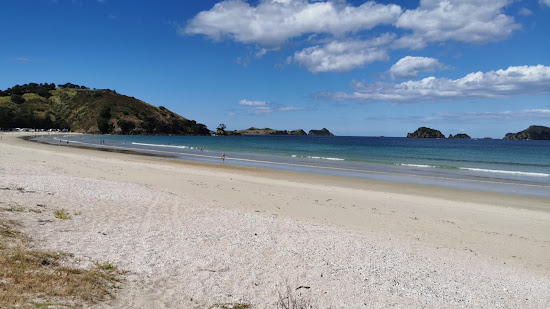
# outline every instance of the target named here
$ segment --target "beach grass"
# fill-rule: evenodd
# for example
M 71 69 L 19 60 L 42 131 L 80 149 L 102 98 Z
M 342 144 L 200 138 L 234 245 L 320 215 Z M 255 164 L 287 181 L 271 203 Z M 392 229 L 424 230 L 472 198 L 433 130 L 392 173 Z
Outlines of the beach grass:
M 275 307 L 278 309 L 306 309 L 313 308 L 309 299 L 298 292 L 295 292 L 302 288 L 309 289 L 309 287 L 302 286 L 297 288 L 293 290 L 288 284 L 286 287 L 286 293 L 282 294 L 279 291 L 279 297 Z
M 112 290 L 117 288 L 122 272 L 110 263 L 98 263 L 86 269 L 74 267 L 74 260 L 72 255 L 61 252 L 30 249 L 30 238 L 17 230 L 17 222 L 13 221 L 0 219 L 0 308 L 47 308 L 53 306 L 60 307 L 76 307 L 86 303 L 94 303 L 112 297 Z
M 58 209 L 54 211 L 54 215 L 57 219 L 66 220 L 67 220 L 72 218 L 70 214 L 64 209 Z

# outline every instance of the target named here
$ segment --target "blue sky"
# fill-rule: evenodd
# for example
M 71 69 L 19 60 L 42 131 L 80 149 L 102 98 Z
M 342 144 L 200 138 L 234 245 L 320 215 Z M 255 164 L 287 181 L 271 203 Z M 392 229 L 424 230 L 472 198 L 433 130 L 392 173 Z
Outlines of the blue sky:
M 533 124 L 550 126 L 550 0 L 355 1 L 245 0 L 205 1 L 26 0 L 22 1 L 3 1 L 0 28 L 3 46 L 0 50 L 0 89 L 31 82 L 75 83 L 93 88 L 109 88 L 157 106 L 163 106 L 185 117 L 205 124 L 213 130 L 222 122 L 231 130 L 254 126 L 281 129 L 318 129 L 325 127 L 337 135 L 404 136 L 422 125 L 438 129 L 445 134 L 467 133 L 474 137 L 503 137 L 505 133 L 520 131 Z

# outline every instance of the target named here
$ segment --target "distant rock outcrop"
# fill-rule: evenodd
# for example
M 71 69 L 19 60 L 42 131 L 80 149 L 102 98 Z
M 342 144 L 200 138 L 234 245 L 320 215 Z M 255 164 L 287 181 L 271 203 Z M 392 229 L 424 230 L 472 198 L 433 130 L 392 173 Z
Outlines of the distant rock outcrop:
M 550 140 L 550 127 L 541 126 L 537 126 L 533 125 L 527 129 L 517 133 L 507 133 L 503 139 L 520 140 Z
M 454 137 L 451 133 L 448 138 L 451 139 L 471 139 L 471 137 L 469 135 L 461 133 L 458 134 L 454 135 Z
M 301 129 L 291 131 L 283 130 L 276 130 L 268 128 L 259 129 L 259 128 L 252 127 L 246 130 L 242 130 L 236 131 L 243 135 L 308 135 Z
M 296 130 L 294 130 L 289 132 L 289 135 L 295 135 L 302 136 L 306 136 L 307 134 L 304 130 L 300 129 Z
M 310 130 L 308 134 L 308 136 L 335 136 L 330 131 L 325 128 L 324 128 L 320 130 Z
M 425 127 L 420 127 L 413 133 L 409 133 L 407 134 L 407 138 L 440 138 L 444 139 L 445 137 L 440 131 Z

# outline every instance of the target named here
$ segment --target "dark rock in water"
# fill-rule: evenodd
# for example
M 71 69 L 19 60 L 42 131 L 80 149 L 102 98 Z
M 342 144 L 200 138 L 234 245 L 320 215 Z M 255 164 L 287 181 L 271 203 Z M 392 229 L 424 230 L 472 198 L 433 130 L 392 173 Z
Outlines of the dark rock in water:
M 469 135 L 461 133 L 460 133 L 453 136 L 451 133 L 448 138 L 451 139 L 471 139 L 471 137 Z
M 520 140 L 550 140 L 550 127 L 538 126 L 533 125 L 527 129 L 517 133 L 507 133 L 503 139 Z
M 320 130 L 310 130 L 308 134 L 310 136 L 334 136 L 330 131 L 325 128 L 324 128 Z
M 440 131 L 425 127 L 420 127 L 413 133 L 409 133 L 407 134 L 407 138 L 440 138 L 445 139 L 445 137 Z

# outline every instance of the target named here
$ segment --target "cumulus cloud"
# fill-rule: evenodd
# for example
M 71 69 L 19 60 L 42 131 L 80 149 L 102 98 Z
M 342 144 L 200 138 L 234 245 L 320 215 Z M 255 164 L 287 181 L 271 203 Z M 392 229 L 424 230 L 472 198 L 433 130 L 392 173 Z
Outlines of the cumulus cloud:
M 430 42 L 440 42 L 451 40 L 462 42 L 485 43 L 492 41 L 499 41 L 504 39 L 521 26 L 515 22 L 514 18 L 503 14 L 503 8 L 512 0 L 448 0 L 444 1 L 436 0 L 421 0 L 420 5 L 417 9 L 405 11 L 394 25 L 399 28 L 412 30 L 413 34 L 404 36 L 395 41 L 394 48 L 401 48 L 422 49 Z
M 181 34 L 201 34 L 215 40 L 229 38 L 235 41 L 247 44 L 258 44 L 268 48 L 279 47 L 290 39 L 313 33 L 323 33 L 341 36 L 347 33 L 371 29 L 378 25 L 394 23 L 402 12 L 400 5 L 384 5 L 369 1 L 359 6 L 351 6 L 342 1 L 320 1 L 310 2 L 306 0 L 261 0 L 257 6 L 252 6 L 243 0 L 226 0 L 216 4 L 210 11 L 202 11 L 189 21 L 186 27 L 180 29 Z
M 396 36 L 392 34 L 385 34 L 377 38 L 365 41 L 354 40 L 342 41 L 334 41 L 322 46 L 316 46 L 307 48 L 294 54 L 293 60 L 297 63 L 314 73 L 325 72 L 346 72 L 358 67 L 377 61 L 385 61 L 389 58 L 386 51 L 386 47 Z
M 446 67 L 436 59 L 427 57 L 420 57 L 406 56 L 398 61 L 389 69 L 388 73 L 394 78 L 412 78 L 417 77 L 418 73 L 423 72 L 432 72 L 439 69 L 443 69 Z
M 550 7 L 550 0 L 539 0 L 540 4 L 546 5 L 546 6 Z
M 398 4 L 380 4 L 373 1 L 367 1 L 357 7 L 342 0 L 259 0 L 254 2 L 242 0 L 223 0 L 214 5 L 210 10 L 200 12 L 187 22 L 185 26 L 177 28 L 181 35 L 203 35 L 214 40 L 229 40 L 257 47 L 258 53 L 238 61 L 245 65 L 254 58 L 259 59 L 268 51 L 283 50 L 281 47 L 289 42 L 304 44 L 305 48 L 288 57 L 290 61 L 306 68 L 314 73 L 323 72 L 346 72 L 371 63 L 388 60 L 387 49 L 392 48 L 422 49 L 431 42 L 453 41 L 479 44 L 506 39 L 515 30 L 520 28 L 513 18 L 504 13 L 505 6 L 515 0 L 421 0 L 418 8 L 404 11 Z M 385 26 L 388 32 L 406 32 L 396 40 L 396 34 L 387 34 L 392 37 L 391 44 L 373 46 L 371 41 L 362 41 L 364 37 L 369 35 L 369 31 L 378 26 Z M 319 44 L 317 40 L 322 40 L 324 44 Z
M 444 78 L 429 77 L 418 81 L 411 80 L 400 83 L 376 83 L 352 82 L 353 93 L 326 93 L 314 95 L 318 97 L 327 97 L 339 100 L 355 100 L 364 102 L 383 101 L 397 103 L 417 103 L 433 101 L 458 100 L 472 98 L 495 98 L 530 95 L 550 94 L 550 66 L 539 65 L 535 66 L 512 66 L 504 70 L 471 73 L 461 78 L 455 80 Z

